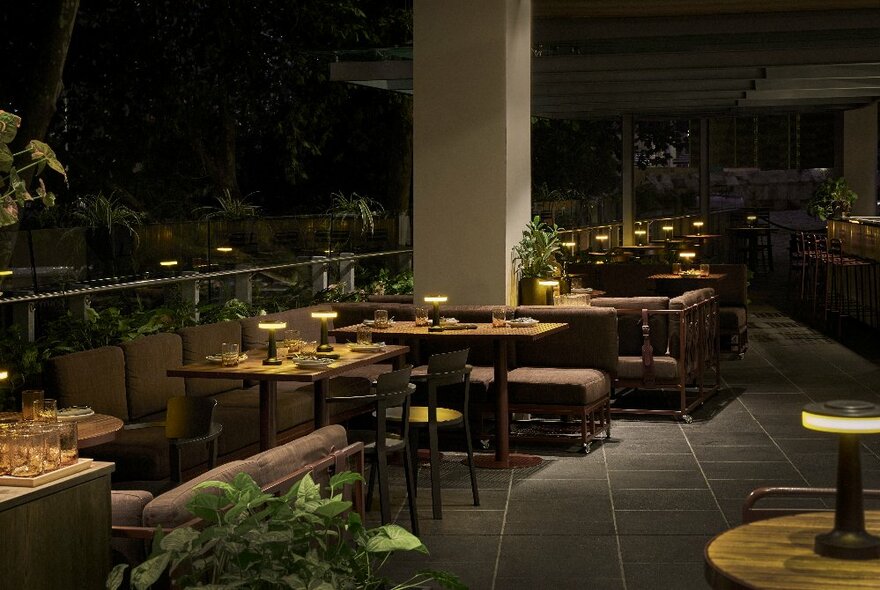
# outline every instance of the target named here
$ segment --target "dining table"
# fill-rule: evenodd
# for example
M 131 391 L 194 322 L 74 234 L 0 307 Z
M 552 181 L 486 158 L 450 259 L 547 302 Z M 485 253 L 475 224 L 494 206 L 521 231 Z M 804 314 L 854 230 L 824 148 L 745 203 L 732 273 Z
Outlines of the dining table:
M 80 449 L 92 447 L 111 442 L 115 439 L 117 433 L 123 428 L 124 421 L 114 416 L 96 413 L 90 415 L 67 419 L 77 421 L 77 445 Z M 21 414 L 17 412 L 0 412 L 0 422 L 21 421 Z
M 464 342 L 491 341 L 493 345 L 493 377 L 496 395 L 495 406 L 496 449 L 494 455 L 480 454 L 475 455 L 475 463 L 478 467 L 502 469 L 534 466 L 541 463 L 541 458 L 534 455 L 510 453 L 508 387 L 508 350 L 511 343 L 535 341 L 568 329 L 568 323 L 539 322 L 532 325 L 520 327 L 495 327 L 490 323 L 479 323 L 469 324 L 467 329 L 452 324 L 448 329 L 436 331 L 426 326 L 417 326 L 411 321 L 398 321 L 384 329 L 374 329 L 374 337 L 380 332 L 383 338 L 401 342 L 427 340 L 452 340 Z M 358 325 L 352 325 L 332 330 L 331 335 L 350 338 L 356 333 Z
M 764 519 L 735 527 L 720 534 L 709 541 L 704 552 L 706 581 L 716 590 L 764 589 L 782 590 L 875 590 L 880 588 L 880 559 L 848 560 L 822 556 L 814 552 L 815 535 L 834 529 L 834 511 L 821 512 L 809 512 Z M 880 510 L 865 511 L 866 531 L 880 536 Z
M 189 364 L 167 370 L 167 376 L 174 377 L 216 379 L 236 379 L 257 381 L 259 385 L 259 415 L 260 449 L 265 450 L 276 446 L 277 387 L 280 381 L 312 383 L 314 394 L 314 419 L 315 429 L 329 424 L 326 400 L 330 393 L 330 380 L 356 368 L 391 360 L 396 368 L 402 367 L 409 347 L 400 345 L 388 345 L 369 352 L 354 352 L 343 344 L 337 344 L 331 354 L 339 356 L 325 367 L 302 369 L 296 367 L 294 360 L 286 359 L 279 365 L 263 365 L 260 353 L 255 351 L 235 366 L 224 366 L 216 363 L 202 362 Z
M 726 278 L 726 273 L 711 273 L 707 275 L 685 274 L 659 273 L 648 276 L 646 280 L 653 281 L 655 286 L 654 290 L 657 295 L 666 296 L 677 296 L 686 291 L 708 287 L 717 288 L 719 282 Z

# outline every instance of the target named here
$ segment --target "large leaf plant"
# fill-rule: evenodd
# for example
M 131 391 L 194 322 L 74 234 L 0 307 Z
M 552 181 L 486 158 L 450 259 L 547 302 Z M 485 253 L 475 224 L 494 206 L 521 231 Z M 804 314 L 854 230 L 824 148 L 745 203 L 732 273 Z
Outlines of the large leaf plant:
M 29 141 L 23 150 L 13 153 L 9 145 L 15 138 L 22 119 L 16 115 L 0 110 L 0 227 L 11 225 L 19 220 L 20 210 L 26 203 L 40 199 L 46 207 L 54 206 L 55 196 L 46 189 L 45 183 L 40 178 L 33 196 L 27 188 L 27 174 L 23 178 L 22 173 L 33 171 L 34 175 L 40 175 L 47 166 L 67 179 L 66 172 L 53 151 L 47 144 L 36 140 Z
M 521 278 L 539 278 L 551 276 L 554 271 L 555 254 L 560 248 L 559 234 L 560 228 L 555 224 L 551 226 L 543 222 L 539 216 L 535 216 L 533 220 L 529 222 L 523 232 L 520 242 L 513 248 L 514 260 Z

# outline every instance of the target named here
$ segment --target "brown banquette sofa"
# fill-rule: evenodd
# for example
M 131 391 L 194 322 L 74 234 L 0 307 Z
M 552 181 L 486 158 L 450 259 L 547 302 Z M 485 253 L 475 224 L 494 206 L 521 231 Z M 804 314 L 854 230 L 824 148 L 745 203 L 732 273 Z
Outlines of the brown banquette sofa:
M 168 398 L 175 396 L 208 396 L 218 400 L 213 418 L 224 427 L 218 442 L 220 462 L 246 457 L 258 451 L 259 431 L 259 394 L 257 385 L 238 380 L 186 379 L 165 376 L 167 370 L 188 363 L 203 361 L 206 355 L 215 354 L 221 342 L 242 342 L 242 351 L 265 345 L 265 332 L 256 325 L 268 318 L 284 321 L 300 330 L 304 338 L 315 339 L 319 337 L 319 323 L 310 317 L 312 311 L 330 309 L 325 306 L 314 306 L 253 318 L 185 328 L 176 333 L 165 333 L 141 337 L 118 346 L 107 346 L 53 358 L 47 362 L 45 377 L 47 391 L 56 396 L 62 406 L 89 405 L 97 412 L 120 418 L 126 425 L 113 442 L 83 450 L 82 455 L 116 462 L 115 481 L 159 481 L 168 478 L 170 469 L 168 443 L 162 427 L 138 427 L 144 424 L 163 421 Z M 279 444 L 303 435 L 314 429 L 313 393 L 310 384 L 279 383 L 277 418 L 277 433 Z M 370 380 L 391 366 L 379 365 L 332 379 L 330 385 L 333 395 L 354 395 L 369 391 Z M 207 450 L 199 445 L 189 445 L 183 451 L 181 461 L 184 474 L 190 476 L 207 467 Z M 333 404 L 331 421 L 340 421 L 365 410 L 365 406 L 354 404 Z

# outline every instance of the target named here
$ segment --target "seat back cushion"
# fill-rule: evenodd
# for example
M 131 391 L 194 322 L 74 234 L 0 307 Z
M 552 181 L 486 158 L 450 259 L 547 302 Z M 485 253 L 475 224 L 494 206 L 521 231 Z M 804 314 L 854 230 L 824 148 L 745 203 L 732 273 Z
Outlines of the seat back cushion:
M 603 265 L 596 265 L 598 284 L 584 285 L 603 290 L 608 297 L 623 297 L 642 296 L 653 292 L 653 283 L 646 278 L 651 275 L 668 271 L 668 266 L 651 264 L 607 264 Z
M 164 411 L 169 398 L 175 396 L 185 396 L 184 379 L 177 377 L 168 377 L 165 372 L 170 368 L 176 368 L 183 364 L 182 340 L 178 334 L 162 333 L 133 339 L 120 345 L 125 357 L 126 387 L 130 419 L 136 421 L 148 415 Z
M 291 473 L 304 466 L 318 461 L 332 452 L 344 448 L 348 443 L 345 429 L 339 425 L 331 425 L 318 430 L 280 446 L 257 454 L 250 459 L 258 464 L 260 469 L 256 478 L 258 484 L 263 487 L 280 480 Z
M 286 322 L 287 328 L 299 330 L 303 339 L 318 341 L 320 337 L 320 321 L 311 317 L 311 312 L 326 311 L 331 311 L 330 305 L 317 305 L 287 310 L 262 316 L 247 318 L 240 321 L 242 332 L 243 350 L 261 348 L 265 349 L 268 338 L 268 332 L 258 327 L 260 322 L 275 321 Z M 338 321 L 329 320 L 328 326 L 339 325 Z M 276 334 L 279 340 L 284 336 L 280 333 Z
M 125 361 L 122 349 L 116 346 L 106 346 L 56 357 L 47 361 L 46 368 L 47 396 L 56 396 L 60 407 L 77 406 L 90 406 L 96 413 L 112 415 L 125 421 L 129 421 L 129 409 L 126 394 Z
M 186 508 L 187 504 L 195 494 L 210 491 L 210 489 L 194 490 L 196 485 L 205 481 L 212 481 L 231 482 L 238 473 L 245 473 L 256 479 L 259 473 L 259 465 L 250 459 L 245 461 L 234 461 L 215 468 L 157 497 L 151 502 L 145 506 L 143 513 L 143 525 L 147 527 L 155 527 L 160 525 L 166 528 L 180 525 L 194 518 L 192 514 Z
M 241 324 L 237 321 L 228 321 L 183 328 L 178 333 L 182 339 L 184 364 L 205 362 L 205 357 L 209 355 L 218 354 L 222 343 L 241 343 Z M 213 395 L 229 390 L 241 388 L 243 384 L 241 380 L 230 380 L 195 378 L 186 378 L 185 383 L 186 395 L 201 396 Z
M 567 330 L 533 341 L 518 341 L 516 345 L 516 359 L 518 367 L 549 367 L 588 368 L 601 370 L 613 375 L 616 371 L 618 351 L 617 318 L 615 309 L 608 308 L 546 306 L 519 306 L 516 310 L 517 317 L 531 317 L 542 322 L 560 322 L 570 324 Z
M 592 305 L 596 307 L 613 307 L 619 310 L 635 310 L 626 312 L 618 312 L 619 355 L 624 356 L 642 355 L 643 338 L 641 309 L 662 310 L 669 309 L 669 297 L 604 297 L 593 300 Z M 668 318 L 666 314 L 649 314 L 650 340 L 655 355 L 662 355 L 667 352 L 668 342 Z
M 724 264 L 720 265 L 711 265 L 711 273 L 718 273 L 727 275 L 716 284 L 716 294 L 719 298 L 719 305 L 724 306 L 739 306 L 746 307 L 748 303 L 748 270 L 746 264 Z

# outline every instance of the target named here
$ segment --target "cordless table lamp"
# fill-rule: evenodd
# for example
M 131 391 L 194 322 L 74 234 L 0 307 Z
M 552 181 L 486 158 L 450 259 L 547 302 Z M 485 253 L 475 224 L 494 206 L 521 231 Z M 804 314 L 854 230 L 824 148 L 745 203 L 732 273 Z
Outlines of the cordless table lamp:
M 444 303 L 447 302 L 448 298 L 447 296 L 441 296 L 427 296 L 423 298 L 426 303 L 432 303 L 433 307 L 433 326 L 440 326 L 440 313 L 439 309 L 440 303 Z
M 281 365 L 282 361 L 277 358 L 276 337 L 276 332 L 277 330 L 286 328 L 286 322 L 260 322 L 257 326 L 261 329 L 267 330 L 269 333 L 268 350 L 267 358 L 262 361 L 262 365 Z
M 321 337 L 319 346 L 317 348 L 317 352 L 329 352 L 333 351 L 333 346 L 329 344 L 328 337 L 328 325 L 327 323 L 328 319 L 332 319 L 337 317 L 337 312 L 314 312 L 310 314 L 312 318 L 320 319 L 321 323 Z
M 546 301 L 545 301 L 547 305 L 553 305 L 554 301 L 554 291 L 557 286 L 559 286 L 559 281 L 555 280 L 540 280 L 539 283 L 541 286 L 545 287 L 545 293 Z
M 880 538 L 866 532 L 864 523 L 863 492 L 860 459 L 859 434 L 880 433 L 880 406 L 859 400 L 840 400 L 806 405 L 802 412 L 802 425 L 809 430 L 840 434 L 838 458 L 837 488 L 834 530 L 816 536 L 814 550 L 820 555 L 834 558 L 857 560 L 880 558 Z

